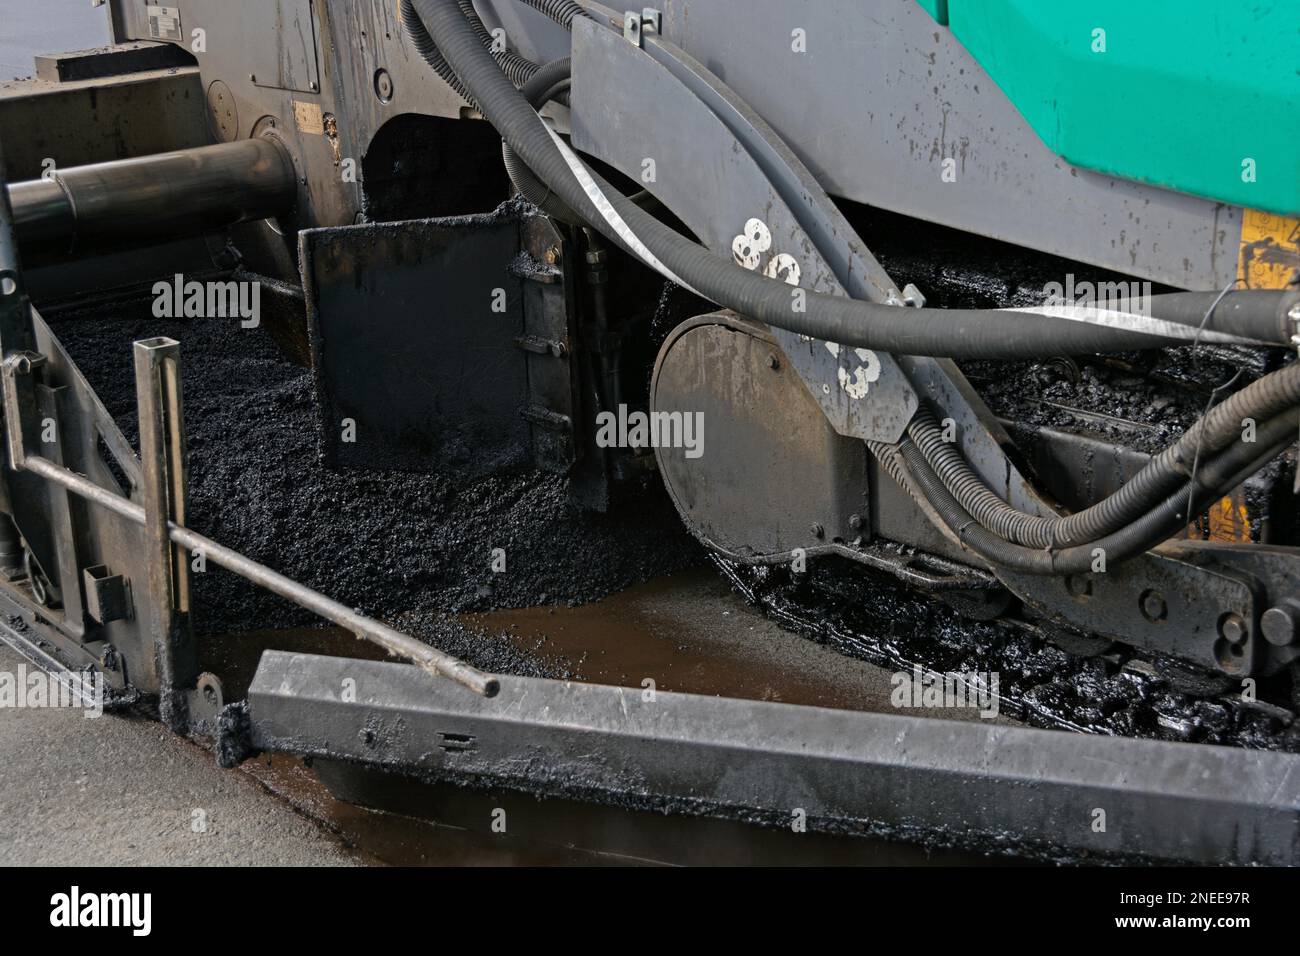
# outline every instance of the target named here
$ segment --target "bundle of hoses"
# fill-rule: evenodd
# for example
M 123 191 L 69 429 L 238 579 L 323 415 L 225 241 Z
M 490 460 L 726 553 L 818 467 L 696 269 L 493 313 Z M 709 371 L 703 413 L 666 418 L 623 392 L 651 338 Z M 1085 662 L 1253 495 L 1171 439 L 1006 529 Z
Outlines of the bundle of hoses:
M 991 310 L 912 309 L 801 290 L 751 272 L 670 229 L 572 157 L 496 62 L 457 0 L 402 0 L 409 27 L 430 42 L 416 46 L 435 69 L 447 68 L 534 176 L 556 200 L 628 252 L 718 304 L 789 331 L 850 346 L 903 354 L 1011 360 L 1175 345 L 1184 338 L 1116 326 Z M 1295 436 L 1300 395 L 1300 365 L 1291 365 L 1262 378 L 1219 405 L 1115 494 L 1075 515 L 1045 517 L 1021 512 L 999 498 L 967 464 L 956 447 L 937 438 L 935 421 L 926 412 L 917 416 L 900 446 L 869 443 L 883 462 L 900 455 L 914 487 L 967 546 L 996 564 L 1031 573 L 1066 574 L 1093 569 L 1099 548 L 1112 563 L 1143 551 L 1176 532 L 1196 507 L 1242 482 L 1285 448 Z M 1291 342 L 1300 293 L 1251 290 L 1226 294 L 1184 293 L 1150 297 L 1150 315 L 1169 323 L 1280 345 Z M 1244 420 L 1260 422 L 1253 442 L 1241 441 Z M 567 63 L 546 79 L 552 86 Z

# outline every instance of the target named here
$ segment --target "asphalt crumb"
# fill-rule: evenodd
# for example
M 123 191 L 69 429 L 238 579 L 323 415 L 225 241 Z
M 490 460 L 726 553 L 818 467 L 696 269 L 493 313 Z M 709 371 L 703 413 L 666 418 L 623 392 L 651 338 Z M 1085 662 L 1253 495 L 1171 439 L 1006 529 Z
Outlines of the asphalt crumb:
M 321 456 L 311 371 L 288 359 L 265 328 L 246 329 L 230 319 L 155 319 L 148 295 L 49 317 L 52 328 L 133 446 L 138 439 L 131 347 L 134 340 L 162 335 L 179 340 L 188 443 L 190 527 L 334 598 L 492 670 L 541 676 L 566 676 L 527 658 L 506 639 L 473 635 L 447 618 L 463 611 L 589 602 L 646 580 L 702 563 L 703 550 L 687 533 L 657 478 L 629 492 L 630 500 L 602 515 L 572 503 L 565 477 L 532 470 L 468 480 L 447 474 L 376 470 L 329 470 Z M 201 635 L 305 626 L 318 620 L 314 615 L 211 565 L 193 576 L 194 628 Z M 493 549 L 505 550 L 506 572 L 493 572 Z

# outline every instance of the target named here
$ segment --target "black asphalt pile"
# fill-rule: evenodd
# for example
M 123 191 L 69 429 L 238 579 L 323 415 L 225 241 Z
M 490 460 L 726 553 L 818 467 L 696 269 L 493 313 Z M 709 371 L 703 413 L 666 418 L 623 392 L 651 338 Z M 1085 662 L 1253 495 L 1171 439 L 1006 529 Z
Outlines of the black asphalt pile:
M 151 316 L 151 298 L 140 299 L 52 317 L 50 324 L 133 445 L 137 434 L 131 343 L 162 334 L 180 341 L 190 472 L 190 525 L 196 530 L 364 612 L 388 620 L 482 666 L 517 673 L 539 672 L 503 637 L 495 641 L 468 634 L 444 619 L 447 612 L 592 601 L 629 585 L 701 562 L 702 554 L 656 482 L 631 505 L 603 515 L 586 512 L 569 502 L 564 478 L 532 472 L 470 480 L 402 472 L 327 470 L 319 459 L 311 372 L 286 359 L 263 328 L 245 329 L 226 319 L 159 320 Z M 305 625 L 317 618 L 227 572 L 212 568 L 194 576 L 196 630 L 208 634 Z M 506 572 L 492 571 L 493 548 L 505 550 Z

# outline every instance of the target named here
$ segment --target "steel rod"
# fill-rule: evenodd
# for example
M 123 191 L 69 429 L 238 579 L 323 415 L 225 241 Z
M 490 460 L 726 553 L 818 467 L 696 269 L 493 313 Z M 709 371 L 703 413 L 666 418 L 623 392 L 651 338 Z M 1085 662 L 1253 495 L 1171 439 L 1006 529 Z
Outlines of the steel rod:
M 494 696 L 499 688 L 498 678 L 361 614 L 330 598 L 196 532 L 170 523 L 169 534 L 171 541 L 191 551 L 200 551 L 212 562 L 305 608 L 398 656 L 409 660 L 430 673 L 449 678 L 486 697 Z M 127 520 L 143 526 L 146 519 L 143 507 L 102 488 L 85 477 L 37 456 L 27 456 L 24 467 L 117 514 Z

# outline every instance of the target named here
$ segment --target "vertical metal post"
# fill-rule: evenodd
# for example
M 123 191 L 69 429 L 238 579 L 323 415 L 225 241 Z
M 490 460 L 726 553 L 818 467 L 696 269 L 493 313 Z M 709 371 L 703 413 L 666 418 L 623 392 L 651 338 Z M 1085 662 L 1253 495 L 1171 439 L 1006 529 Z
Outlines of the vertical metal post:
M 134 349 L 145 516 L 145 540 L 148 556 L 148 591 L 158 669 L 160 718 L 175 732 L 183 733 L 187 722 L 184 685 L 193 674 L 193 650 L 189 637 L 189 582 L 186 556 L 171 542 L 168 521 L 184 526 L 186 506 L 186 461 L 178 343 L 170 338 L 160 337 L 134 342 Z

